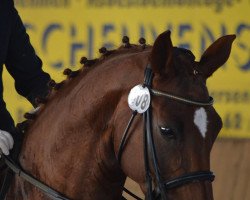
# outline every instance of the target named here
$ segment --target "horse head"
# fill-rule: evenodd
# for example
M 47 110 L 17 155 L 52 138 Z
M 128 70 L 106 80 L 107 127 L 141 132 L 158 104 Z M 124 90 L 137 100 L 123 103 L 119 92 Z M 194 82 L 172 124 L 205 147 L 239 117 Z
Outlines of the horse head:
M 152 72 L 151 79 L 151 84 L 144 86 L 148 88 L 151 98 L 149 104 L 149 110 L 144 113 L 143 119 L 139 117 L 132 124 L 126 140 L 121 157 L 121 166 L 124 172 L 135 181 L 140 184 L 142 190 L 146 195 L 147 199 L 201 200 L 199 199 L 209 200 L 213 199 L 212 188 L 213 174 L 210 170 L 210 153 L 214 142 L 222 126 L 222 120 L 212 105 L 213 101 L 209 95 L 206 83 L 207 79 L 221 66 L 226 62 L 230 54 L 232 43 L 236 36 L 232 35 L 224 36 L 214 42 L 202 55 L 200 61 L 196 61 L 194 56 L 191 51 L 173 46 L 170 37 L 170 30 L 161 34 L 156 40 L 149 55 L 149 59 L 148 66 Z M 121 142 L 121 127 L 114 134 L 117 154 L 122 150 L 117 147 Z M 138 94 L 133 94 L 135 102 L 140 96 L 140 92 L 137 91 Z

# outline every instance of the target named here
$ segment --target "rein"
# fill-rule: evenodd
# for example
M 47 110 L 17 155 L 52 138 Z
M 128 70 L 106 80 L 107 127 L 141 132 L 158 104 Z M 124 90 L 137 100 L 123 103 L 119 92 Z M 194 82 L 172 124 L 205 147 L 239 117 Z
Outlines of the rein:
M 39 189 L 50 198 L 54 200 L 71 200 L 50 187 L 46 185 L 40 181 L 33 177 L 27 173 L 20 167 L 8 156 L 3 155 L 5 160 L 6 165 L 15 173 L 20 177 L 27 181 L 27 182 L 31 183 L 31 184 Z
M 152 119 L 151 104 L 149 107 L 143 114 L 143 119 L 144 151 L 144 162 L 147 192 L 146 195 L 146 199 L 151 200 L 156 199 L 160 196 L 163 200 L 167 200 L 167 190 L 179 187 L 186 184 L 199 181 L 213 181 L 215 177 L 212 171 L 200 171 L 188 173 L 167 181 L 163 181 L 160 171 L 155 146 L 154 140 L 152 132 Z M 195 101 L 188 99 L 169 94 L 161 91 L 155 90 L 151 88 L 153 75 L 150 65 L 145 69 L 145 74 L 143 87 L 147 87 L 152 95 L 159 96 L 167 98 L 191 105 L 202 106 L 209 106 L 213 105 L 213 98 L 209 97 L 209 102 L 203 102 Z M 138 112 L 134 111 L 125 130 L 119 147 L 118 154 L 118 158 L 119 164 L 121 161 L 121 157 L 125 144 L 128 132 L 132 124 L 134 118 L 137 113 Z M 151 161 L 152 163 L 153 172 L 155 176 L 156 185 L 153 191 L 153 181 L 149 166 Z M 142 199 L 132 193 L 135 199 Z M 124 191 L 131 195 L 131 192 L 126 189 Z

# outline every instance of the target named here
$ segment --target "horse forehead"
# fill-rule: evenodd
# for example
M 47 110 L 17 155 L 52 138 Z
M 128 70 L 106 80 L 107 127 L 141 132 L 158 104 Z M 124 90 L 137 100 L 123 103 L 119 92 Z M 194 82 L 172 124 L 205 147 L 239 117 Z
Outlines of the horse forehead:
M 193 121 L 195 125 L 198 129 L 202 137 L 205 138 L 206 136 L 208 124 L 208 118 L 206 110 L 202 107 L 197 109 L 196 109 L 194 113 Z

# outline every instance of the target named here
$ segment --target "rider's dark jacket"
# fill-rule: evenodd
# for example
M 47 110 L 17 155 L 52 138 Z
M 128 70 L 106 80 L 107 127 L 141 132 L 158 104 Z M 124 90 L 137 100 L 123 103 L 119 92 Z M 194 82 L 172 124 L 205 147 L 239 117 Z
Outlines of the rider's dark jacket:
M 11 132 L 14 126 L 13 120 L 6 108 L 6 105 L 3 99 L 3 87 L 2 76 L 3 66 L 5 65 L 8 71 L 15 80 L 15 87 L 18 93 L 23 96 L 27 98 L 34 106 L 35 97 L 44 95 L 48 92 L 47 84 L 50 79 L 50 76 L 42 70 L 42 62 L 36 54 L 30 42 L 29 37 L 26 32 L 25 28 L 14 6 L 13 0 L 0 0 L 0 80 L 0 129 L 5 130 Z M 5 91 L 8 92 L 13 92 L 11 91 Z

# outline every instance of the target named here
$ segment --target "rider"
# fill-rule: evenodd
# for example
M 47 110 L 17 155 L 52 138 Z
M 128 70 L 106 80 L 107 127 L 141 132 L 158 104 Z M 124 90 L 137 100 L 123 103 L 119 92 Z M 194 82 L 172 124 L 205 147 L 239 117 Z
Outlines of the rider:
M 6 105 L 3 99 L 3 88 L 2 77 L 3 65 L 5 65 L 8 71 L 15 81 L 15 88 L 18 93 L 26 98 L 35 106 L 35 98 L 38 96 L 45 96 L 48 92 L 48 88 L 47 84 L 50 79 L 50 76 L 42 70 L 42 62 L 36 54 L 30 42 L 29 37 L 26 32 L 25 28 L 14 6 L 13 0 L 1 0 L 0 11 L 0 80 L 0 149 L 4 155 L 8 155 L 14 144 L 13 136 L 15 140 L 15 129 L 14 122 L 12 118 L 6 108 Z

